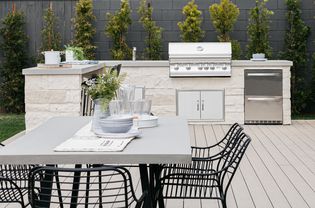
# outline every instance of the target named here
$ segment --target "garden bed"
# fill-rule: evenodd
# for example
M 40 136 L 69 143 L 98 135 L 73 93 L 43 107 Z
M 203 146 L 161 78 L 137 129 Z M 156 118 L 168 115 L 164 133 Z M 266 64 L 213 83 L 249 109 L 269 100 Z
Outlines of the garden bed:
M 12 114 L 0 114 L 0 142 L 1 142 L 7 139 L 24 130 L 25 130 L 25 121 L 24 114 L 18 114 L 20 115 Z

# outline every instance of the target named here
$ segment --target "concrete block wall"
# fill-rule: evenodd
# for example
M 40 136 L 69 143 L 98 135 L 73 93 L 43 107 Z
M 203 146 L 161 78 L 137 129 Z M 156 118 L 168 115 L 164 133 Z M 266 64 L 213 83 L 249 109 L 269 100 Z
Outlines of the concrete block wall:
M 183 19 L 181 12 L 182 8 L 189 0 L 148 0 L 152 5 L 154 9 L 153 17 L 156 21 L 158 25 L 163 27 L 163 59 L 168 59 L 167 50 L 168 42 L 175 41 L 180 41 L 179 33 L 177 22 Z M 2 18 L 12 6 L 12 2 L 16 3 L 17 8 L 25 12 L 27 25 L 27 32 L 30 38 L 29 46 L 30 54 L 35 55 L 41 45 L 40 32 L 43 24 L 42 21 L 43 10 L 48 7 L 49 0 L 4 0 L 0 2 L 0 18 Z M 95 38 L 95 42 L 97 46 L 97 59 L 111 59 L 109 50 L 113 43 L 105 36 L 104 29 L 107 22 L 106 13 L 116 11 L 120 5 L 120 0 L 94 0 L 94 13 L 97 18 L 95 25 L 97 32 Z M 270 39 L 274 52 L 275 57 L 282 48 L 286 25 L 286 11 L 285 0 L 269 0 L 268 7 L 276 13 L 272 17 Z M 71 24 L 71 19 L 74 15 L 74 8 L 77 0 L 51 0 L 53 4 L 59 19 L 59 29 L 61 33 L 63 44 L 68 44 L 73 36 L 73 28 Z M 232 37 L 240 41 L 244 51 L 247 41 L 247 29 L 249 14 L 249 9 L 254 6 L 256 0 L 232 0 L 240 9 L 240 16 L 238 22 L 236 23 Z M 138 21 L 139 18 L 137 12 L 139 4 L 139 0 L 130 0 L 133 22 L 129 30 L 128 37 L 129 46 L 137 47 L 138 56 L 142 52 L 145 46 L 143 41 L 145 36 L 142 26 Z M 219 2 L 221 0 L 196 0 L 196 2 L 203 13 L 203 20 L 202 29 L 206 31 L 206 35 L 204 41 L 216 41 L 216 35 L 211 22 L 208 8 L 211 4 Z M 312 36 L 309 41 L 309 54 L 315 52 L 315 48 L 312 41 L 315 41 L 315 3 L 311 0 L 301 0 L 303 16 L 303 18 L 312 29 Z

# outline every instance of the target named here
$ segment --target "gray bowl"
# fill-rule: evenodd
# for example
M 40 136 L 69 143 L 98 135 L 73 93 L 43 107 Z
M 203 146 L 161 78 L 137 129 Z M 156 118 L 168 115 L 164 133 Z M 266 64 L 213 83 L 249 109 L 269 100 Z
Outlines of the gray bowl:
M 126 133 L 130 130 L 133 125 L 133 123 L 122 124 L 112 123 L 108 123 L 100 121 L 99 123 L 101 128 L 103 132 L 108 133 Z

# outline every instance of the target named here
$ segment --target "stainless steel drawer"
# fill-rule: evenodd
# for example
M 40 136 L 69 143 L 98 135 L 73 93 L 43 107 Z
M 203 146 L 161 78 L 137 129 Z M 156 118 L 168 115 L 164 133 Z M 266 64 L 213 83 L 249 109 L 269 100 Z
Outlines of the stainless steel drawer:
M 246 108 L 245 117 L 245 123 L 250 124 L 250 123 L 269 124 L 281 124 L 283 119 L 283 112 L 282 107 L 283 105 L 283 101 L 281 96 L 245 96 L 245 110 Z

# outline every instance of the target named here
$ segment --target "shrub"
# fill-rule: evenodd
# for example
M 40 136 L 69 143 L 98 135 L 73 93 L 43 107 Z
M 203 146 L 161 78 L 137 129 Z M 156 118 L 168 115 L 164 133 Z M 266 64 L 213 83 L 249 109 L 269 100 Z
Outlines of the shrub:
M 44 16 L 44 27 L 41 34 L 42 36 L 42 44 L 41 51 L 47 51 L 54 50 L 56 51 L 61 49 L 61 38 L 60 33 L 57 32 L 57 19 L 53 10 L 52 3 L 50 3 L 50 5 L 46 10 Z
M 151 6 L 146 0 L 141 0 L 140 5 L 138 12 L 140 16 L 140 21 L 143 25 L 145 31 L 146 31 L 147 35 L 145 40 L 146 46 L 144 53 L 145 59 L 154 60 L 159 60 L 161 59 L 161 55 L 162 43 L 161 44 L 162 34 L 161 36 L 162 31 L 161 27 L 156 26 L 156 23 L 152 19 L 153 8 Z
M 96 18 L 94 14 L 93 13 L 93 0 L 79 0 L 76 5 L 76 15 L 74 19 L 73 18 L 75 32 L 73 44 L 74 46 L 83 48 L 85 58 L 90 59 L 95 59 L 95 51 L 96 47 L 93 43 L 93 39 L 96 32 L 96 30 L 94 26 L 93 27 L 93 22 Z
M 286 0 L 287 10 L 288 10 L 287 15 L 288 27 L 286 31 L 285 40 L 284 51 L 280 54 L 281 58 L 293 61 L 293 65 L 291 68 L 291 95 L 292 97 L 291 102 L 292 114 L 298 114 L 305 109 L 306 105 L 306 101 L 308 96 L 308 92 L 307 87 L 304 80 L 306 68 L 307 60 L 307 41 L 310 35 L 310 29 L 305 23 L 302 19 L 301 15 L 300 2 L 299 0 Z
M 210 14 L 214 28 L 215 28 L 218 34 L 218 40 L 221 42 L 231 42 L 232 44 L 232 51 L 233 59 L 239 59 L 241 54 L 241 48 L 239 42 L 235 40 L 231 40 L 230 33 L 232 31 L 233 27 L 237 20 L 240 13 L 239 8 L 229 0 L 221 0 L 221 4 L 214 4 L 209 7 Z
M 182 22 L 178 22 L 178 26 L 181 32 L 181 37 L 184 42 L 198 42 L 202 40 L 204 36 L 204 31 L 202 31 L 201 26 L 202 21 L 201 17 L 202 13 L 199 9 L 198 11 L 198 6 L 196 5 L 194 0 L 191 0 L 187 5 L 183 7 L 182 13 L 186 16 L 186 19 Z
M 57 19 L 53 10 L 52 4 L 51 1 L 49 7 L 45 10 L 44 19 L 44 27 L 41 33 L 42 43 L 41 47 L 40 52 L 44 51 L 48 51 L 52 50 L 56 51 L 61 50 L 61 38 L 60 33 L 57 32 Z M 38 62 L 43 62 L 43 55 L 39 54 Z
M 257 53 L 264 53 L 268 59 L 272 56 L 272 48 L 270 47 L 269 40 L 270 17 L 274 13 L 266 8 L 266 4 L 269 0 L 256 0 L 256 6 L 250 10 L 250 14 L 248 30 L 249 42 L 247 48 L 248 52 L 247 54 L 248 58 L 251 58 L 252 54 Z
M 25 19 L 24 14 L 20 12 L 15 10 L 15 6 L 13 6 L 13 10 L 6 15 L 2 20 L 2 27 L 0 30 L 0 34 L 3 40 L 0 51 L 2 51 L 4 59 L 2 68 L 0 72 L 0 77 L 2 77 L 2 82 L 0 85 L 0 105 L 4 108 L 6 112 L 11 113 L 19 113 L 24 112 L 24 78 L 22 74 L 22 69 L 28 67 L 27 46 L 28 38 L 25 32 Z
M 130 15 L 131 11 L 128 0 L 122 0 L 121 3 L 120 10 L 118 11 L 114 14 L 107 13 L 107 16 L 109 20 L 107 26 L 105 30 L 105 34 L 113 40 L 113 46 L 111 50 L 112 58 L 115 60 L 120 60 L 131 59 L 132 55 L 132 50 L 128 45 L 126 41 L 126 36 L 128 29 L 132 22 Z

